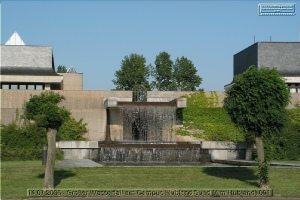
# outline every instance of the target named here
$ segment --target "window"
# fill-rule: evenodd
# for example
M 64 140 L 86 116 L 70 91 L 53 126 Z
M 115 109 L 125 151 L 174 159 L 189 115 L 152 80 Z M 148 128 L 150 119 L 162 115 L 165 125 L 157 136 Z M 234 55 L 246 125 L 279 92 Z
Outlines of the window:
M 296 93 L 296 88 L 290 88 L 290 93 Z
M 36 90 L 43 90 L 43 85 L 36 85 Z
M 19 85 L 19 89 L 22 90 L 26 90 L 26 85 Z
M 300 93 L 300 89 L 298 84 L 292 83 L 290 84 L 288 84 L 290 94 L 291 93 Z
M 2 89 L 9 89 L 9 85 L 7 84 L 3 84 L 2 87 Z
M 28 85 L 28 90 L 35 90 L 35 85 Z
M 14 83 L 10 84 L 6 83 L 4 83 L 1 85 L 1 89 L 6 89 L 19 90 L 17 89 L 24 90 L 44 90 L 44 85 L 42 84 L 30 84 L 28 85 L 25 83 L 18 84 Z
M 11 89 L 18 89 L 18 85 L 11 85 Z

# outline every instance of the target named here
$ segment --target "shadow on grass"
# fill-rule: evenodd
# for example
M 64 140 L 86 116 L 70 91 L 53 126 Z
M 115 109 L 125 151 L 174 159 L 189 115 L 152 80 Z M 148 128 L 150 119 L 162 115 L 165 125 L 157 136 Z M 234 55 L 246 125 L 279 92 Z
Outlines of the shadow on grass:
M 55 187 L 61 183 L 61 180 L 66 179 L 70 177 L 72 177 L 76 175 L 75 173 L 65 170 L 61 169 L 59 170 L 55 170 L 54 173 L 54 187 Z M 45 174 L 46 173 L 44 173 L 37 176 L 39 178 L 44 178 Z
M 248 184 L 256 187 L 260 187 L 258 174 L 257 176 L 255 169 L 253 169 L 245 167 L 208 167 L 203 169 L 203 172 L 207 174 L 207 175 L 214 176 L 227 179 L 235 179 L 244 182 Z

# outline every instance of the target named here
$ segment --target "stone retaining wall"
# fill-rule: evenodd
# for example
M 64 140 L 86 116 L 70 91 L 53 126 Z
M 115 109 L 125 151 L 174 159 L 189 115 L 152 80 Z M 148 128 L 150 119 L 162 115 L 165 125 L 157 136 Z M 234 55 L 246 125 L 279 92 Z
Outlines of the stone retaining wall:
M 57 148 L 61 149 L 65 159 L 90 159 L 99 162 L 105 162 L 112 163 L 125 162 L 129 163 L 131 162 L 146 163 L 151 162 L 164 163 L 162 162 L 171 163 L 203 163 L 215 160 L 232 160 L 237 159 L 252 160 L 252 145 L 245 143 L 224 142 L 210 141 L 203 141 L 197 144 L 187 143 L 189 142 L 181 143 L 172 143 L 166 144 L 160 143 L 154 144 L 140 143 L 142 144 L 134 143 L 113 143 L 107 144 L 96 141 L 59 141 L 57 144 Z

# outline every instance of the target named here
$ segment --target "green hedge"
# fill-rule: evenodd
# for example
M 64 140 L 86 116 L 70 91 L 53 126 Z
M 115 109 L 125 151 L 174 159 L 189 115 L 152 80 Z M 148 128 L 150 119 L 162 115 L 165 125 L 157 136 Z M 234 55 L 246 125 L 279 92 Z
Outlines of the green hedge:
M 5 161 L 22 160 L 41 160 L 42 158 L 43 145 L 47 143 L 46 133 L 46 129 L 39 127 L 34 123 L 27 121 L 22 122 L 18 119 L 6 126 L 1 126 L 1 160 Z M 78 122 L 73 118 L 71 118 L 62 125 L 60 131 L 59 129 L 56 137 L 57 141 L 62 140 L 87 140 L 83 137 L 83 133 L 87 132 L 86 125 L 80 119 Z M 62 153 L 57 149 L 57 159 L 62 159 Z
M 42 160 L 43 152 L 43 148 L 44 147 L 40 146 L 33 148 L 12 148 L 1 145 L 1 160 L 4 161 L 16 161 L 35 160 Z M 63 155 L 60 149 L 57 149 L 56 152 L 56 158 L 57 160 L 61 160 L 63 159 Z
M 19 126 L 16 121 L 6 126 L 1 126 L 1 160 L 4 161 L 27 160 L 42 160 L 43 146 L 45 144 L 47 144 L 46 133 L 45 129 L 40 128 L 33 123 L 25 123 Z M 62 159 L 62 153 L 57 149 L 57 159 Z
M 1 149 L 1 160 L 4 161 L 27 160 L 42 160 L 42 151 L 43 151 L 42 147 L 30 148 L 11 148 L 6 146 L 2 146 Z

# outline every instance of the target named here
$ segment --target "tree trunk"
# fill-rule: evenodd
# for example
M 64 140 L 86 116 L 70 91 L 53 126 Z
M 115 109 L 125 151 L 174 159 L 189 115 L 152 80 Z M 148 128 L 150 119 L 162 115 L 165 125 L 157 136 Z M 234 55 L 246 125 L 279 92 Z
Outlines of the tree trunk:
M 263 140 L 261 136 L 260 135 L 256 135 L 255 138 L 255 143 L 257 151 L 258 160 L 259 168 L 260 188 L 265 189 L 269 188 L 269 184 L 265 177 L 269 175 L 263 173 L 269 173 L 266 171 L 264 171 L 265 167 L 265 160 L 264 149 Z
M 259 159 L 259 164 L 263 163 L 265 161 L 264 156 L 264 148 L 263 141 L 261 136 L 256 135 L 255 139 L 255 143 L 257 151 L 258 161 Z
M 47 132 L 48 149 L 47 150 L 47 159 L 46 164 L 44 181 L 43 186 L 44 190 L 53 190 L 54 188 L 54 172 L 56 153 L 56 136 L 57 130 L 55 129 L 51 129 L 49 128 Z

